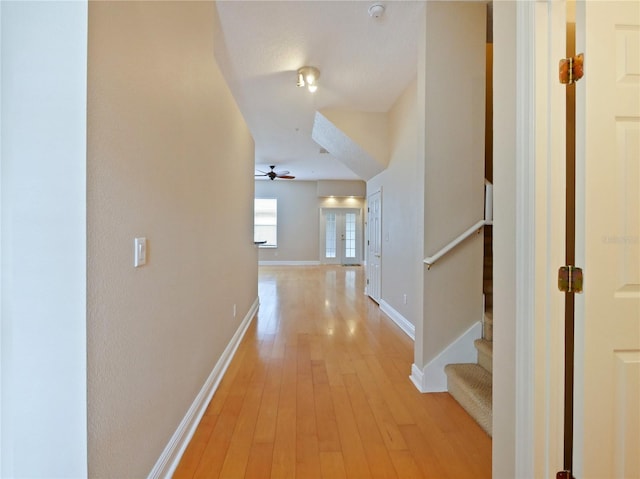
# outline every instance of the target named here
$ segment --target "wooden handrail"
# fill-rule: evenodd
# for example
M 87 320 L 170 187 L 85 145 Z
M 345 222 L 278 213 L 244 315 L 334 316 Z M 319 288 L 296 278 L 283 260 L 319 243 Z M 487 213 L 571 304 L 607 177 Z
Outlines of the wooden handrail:
M 432 265 L 442 257 L 452 250 L 475 232 L 479 232 L 486 225 L 491 225 L 493 221 L 484 219 L 479 221 L 457 237 L 433 255 L 425 258 L 423 263 L 427 264 L 427 268 L 430 269 Z

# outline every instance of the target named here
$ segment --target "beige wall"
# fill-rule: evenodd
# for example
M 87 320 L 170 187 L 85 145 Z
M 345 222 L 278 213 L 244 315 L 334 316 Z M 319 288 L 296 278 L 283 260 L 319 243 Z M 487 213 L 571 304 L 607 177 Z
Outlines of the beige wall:
M 255 198 L 278 198 L 278 248 L 260 248 L 259 255 L 260 261 L 273 262 L 319 262 L 320 208 L 340 207 L 345 208 L 363 208 L 363 200 L 359 198 L 332 198 L 318 197 L 318 182 L 314 181 L 284 180 L 269 181 L 259 180 L 255 182 Z M 359 188 L 359 184 L 352 182 L 344 182 L 354 186 Z
M 90 477 L 145 477 L 151 470 L 257 296 L 257 253 L 253 244 L 254 148 L 250 134 L 212 56 L 216 14 L 213 2 L 92 2 L 89 7 L 87 208 L 88 222 L 88 445 Z M 133 268 L 133 238 L 145 235 L 148 241 L 148 265 Z M 239 314 L 233 318 L 234 304 Z
M 417 146 L 417 84 L 415 79 L 405 90 L 389 112 L 390 138 L 390 160 L 386 170 L 372 179 L 367 184 L 368 195 L 382 189 L 382 266 L 381 299 L 414 325 L 422 313 L 422 239 L 423 192 Z M 408 303 L 403 302 L 406 293 Z
M 317 192 L 319 197 L 362 197 L 366 196 L 366 183 L 361 180 L 317 180 Z
M 370 112 L 354 111 L 331 109 L 325 109 L 320 112 L 324 116 L 376 161 L 378 167 L 384 168 L 388 165 L 389 159 L 389 119 L 387 114 L 378 112 Z
M 484 139 L 486 4 L 471 2 L 428 2 L 425 11 L 424 44 L 420 46 L 424 59 L 418 74 L 419 108 L 424 110 L 424 137 L 422 141 L 425 167 L 424 186 L 424 256 L 432 255 L 484 217 Z M 429 270 L 424 267 L 424 323 L 415 356 L 416 366 L 422 368 L 448 345 L 482 317 L 482 235 L 474 235 L 442 259 Z M 432 48 L 433 45 L 447 45 L 447 48 Z
M 516 72 L 514 68 L 516 61 L 515 48 L 516 2 L 493 2 L 494 24 L 494 217 L 493 245 L 494 249 L 494 339 L 493 384 L 493 478 L 515 477 L 515 445 L 517 439 L 515 435 L 515 321 L 516 313 L 515 300 L 516 296 L 515 265 L 516 226 L 515 210 L 516 189 L 516 130 Z
M 303 262 L 318 261 L 319 241 L 319 215 L 317 189 L 317 183 L 313 181 L 283 180 L 276 180 L 272 181 L 255 181 L 255 198 L 278 198 L 278 248 L 259 248 L 259 261 L 288 261 Z

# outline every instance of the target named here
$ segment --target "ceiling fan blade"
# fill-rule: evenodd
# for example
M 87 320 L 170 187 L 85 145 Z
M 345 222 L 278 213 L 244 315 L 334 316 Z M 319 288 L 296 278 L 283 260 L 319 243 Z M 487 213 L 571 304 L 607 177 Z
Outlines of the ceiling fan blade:
M 274 173 L 278 176 L 288 175 L 290 172 L 287 170 L 283 170 L 285 171 L 275 171 Z
M 284 175 L 277 175 L 277 178 L 286 179 L 294 179 L 295 177 L 296 176 Z

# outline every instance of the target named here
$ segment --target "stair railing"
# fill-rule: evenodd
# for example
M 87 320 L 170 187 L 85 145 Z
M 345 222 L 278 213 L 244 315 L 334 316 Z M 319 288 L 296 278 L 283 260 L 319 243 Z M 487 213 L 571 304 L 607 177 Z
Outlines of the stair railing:
M 457 237 L 433 255 L 425 258 L 424 261 L 428 269 L 442 257 L 444 256 L 464 241 L 470 236 L 475 233 L 480 233 L 485 225 L 491 225 L 492 221 L 483 219 L 479 221 Z
M 492 218 L 493 196 L 492 192 L 493 188 L 493 185 L 487 181 L 485 181 L 485 219 L 480 220 L 446 245 L 433 255 L 425 258 L 424 261 L 428 269 L 440 259 L 463 242 L 470 236 L 475 233 L 480 233 L 484 226 L 493 224 Z

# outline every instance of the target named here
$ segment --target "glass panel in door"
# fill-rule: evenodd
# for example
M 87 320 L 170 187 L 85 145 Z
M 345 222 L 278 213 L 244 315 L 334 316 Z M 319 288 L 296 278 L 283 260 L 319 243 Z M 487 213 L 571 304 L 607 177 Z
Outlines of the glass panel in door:
M 337 242 L 336 213 L 334 212 L 325 212 L 325 259 L 333 259 L 337 257 Z

